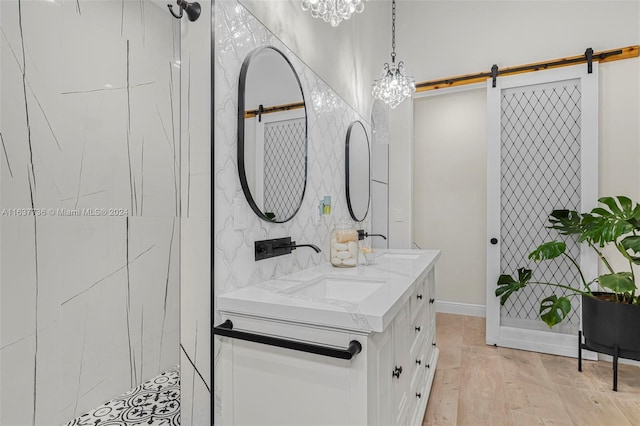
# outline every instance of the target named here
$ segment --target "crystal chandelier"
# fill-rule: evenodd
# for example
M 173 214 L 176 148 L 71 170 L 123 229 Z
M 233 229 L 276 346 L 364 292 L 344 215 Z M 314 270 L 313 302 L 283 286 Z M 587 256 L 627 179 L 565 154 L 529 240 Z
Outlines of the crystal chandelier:
M 302 9 L 306 11 L 311 10 L 311 15 L 315 18 L 321 18 L 326 22 L 330 23 L 333 27 L 337 27 L 343 19 L 344 20 L 349 19 L 353 13 L 361 13 L 364 9 L 364 2 L 369 0 L 301 0 Z
M 385 62 L 382 73 L 383 77 L 374 82 L 372 94 L 375 98 L 379 99 L 393 108 L 400 104 L 405 98 L 411 96 L 415 91 L 415 82 L 414 78 L 405 74 L 404 67 L 404 63 L 400 60 L 396 66 L 395 59 L 396 55 L 395 50 L 396 45 L 395 38 L 396 1 L 392 0 L 392 43 L 391 64 Z

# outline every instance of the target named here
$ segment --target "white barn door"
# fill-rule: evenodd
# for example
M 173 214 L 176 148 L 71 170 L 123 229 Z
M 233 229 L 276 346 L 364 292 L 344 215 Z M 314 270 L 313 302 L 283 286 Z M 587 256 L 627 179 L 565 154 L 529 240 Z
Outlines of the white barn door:
M 494 293 L 499 274 L 517 275 L 517 267 L 532 268 L 535 281 L 574 283 L 580 282 L 577 270 L 567 261 L 549 261 L 537 263 L 528 260 L 528 254 L 540 244 L 558 237 L 556 232 L 548 229 L 548 215 L 552 210 L 563 208 L 586 212 L 597 205 L 598 191 L 598 63 L 593 63 L 593 73 L 587 73 L 587 64 L 498 78 L 493 88 L 491 78 L 487 83 L 488 144 L 487 155 L 487 303 L 486 336 L 487 344 L 568 356 L 577 356 L 577 334 L 581 321 L 580 298 L 572 298 L 573 311 L 563 323 L 550 330 L 539 318 L 539 302 L 541 294 L 551 295 L 549 287 L 530 285 L 512 296 L 502 307 Z M 588 281 L 597 275 L 597 257 L 573 240 L 567 239 L 567 250 L 579 260 Z

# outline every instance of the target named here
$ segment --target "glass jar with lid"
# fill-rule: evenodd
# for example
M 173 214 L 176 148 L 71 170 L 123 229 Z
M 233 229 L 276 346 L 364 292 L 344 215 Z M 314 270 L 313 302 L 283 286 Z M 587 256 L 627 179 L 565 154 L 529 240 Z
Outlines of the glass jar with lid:
M 346 219 L 342 219 L 331 233 L 330 246 L 330 262 L 335 267 L 355 267 L 358 262 L 358 253 L 359 249 L 358 244 L 358 235 L 356 229 L 353 228 Z

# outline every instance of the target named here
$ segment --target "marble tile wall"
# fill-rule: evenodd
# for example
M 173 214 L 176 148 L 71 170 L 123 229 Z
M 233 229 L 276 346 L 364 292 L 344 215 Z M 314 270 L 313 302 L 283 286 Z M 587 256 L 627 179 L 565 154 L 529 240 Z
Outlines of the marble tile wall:
M 163 3 L 151 1 L 7 0 L 0 1 L 0 140 L 0 242 L 0 425 L 50 425 L 63 423 L 123 393 L 179 363 L 179 305 L 181 218 L 186 206 L 181 202 L 180 151 L 180 22 L 171 17 Z
M 328 261 L 329 235 L 337 219 L 349 217 L 345 196 L 344 179 L 344 148 L 346 132 L 350 123 L 355 120 L 362 121 L 369 132 L 369 117 L 362 117 L 341 98 L 268 29 L 235 0 L 215 0 L 215 61 L 213 65 L 215 78 L 214 115 L 215 152 L 213 169 L 214 175 L 214 279 L 216 295 L 274 278 Z M 265 45 L 272 45 L 283 51 L 291 61 L 300 78 L 307 105 L 308 119 L 308 173 L 307 188 L 301 208 L 295 218 L 283 224 L 272 224 L 260 220 L 245 203 L 242 212 L 249 217 L 248 227 L 234 230 L 233 199 L 244 199 L 238 176 L 236 159 L 237 139 L 237 127 L 236 123 L 239 71 L 245 56 L 254 49 Z M 291 255 L 254 262 L 254 240 L 291 236 L 297 242 L 313 243 L 324 249 L 320 255 L 310 250 L 296 250 Z M 336 107 L 328 111 L 314 110 L 313 93 L 325 93 L 336 98 Z M 316 220 L 317 203 L 326 195 L 332 196 L 332 214 Z M 223 424 L 219 383 L 214 383 L 216 424 Z M 214 373 L 220 365 L 215 360 L 220 351 L 217 344 L 214 354 Z M 368 217 L 359 227 L 370 230 Z M 221 323 L 220 315 L 216 312 L 214 324 Z

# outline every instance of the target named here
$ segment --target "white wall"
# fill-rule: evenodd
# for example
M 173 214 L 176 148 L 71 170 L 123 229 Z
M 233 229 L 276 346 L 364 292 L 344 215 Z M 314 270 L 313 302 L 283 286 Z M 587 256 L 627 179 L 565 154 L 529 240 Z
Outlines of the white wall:
M 639 40 L 639 27 L 638 11 L 640 2 L 636 0 L 614 1 L 583 1 L 577 0 L 539 1 L 535 0 L 523 1 L 512 0 L 494 1 L 435 1 L 427 0 L 401 1 L 397 4 L 398 24 L 397 31 L 398 57 L 406 62 L 408 69 L 419 81 L 489 70 L 494 63 L 501 67 L 581 54 L 590 46 L 597 51 L 638 44 Z
M 398 19 L 404 23 L 399 27 L 398 42 L 398 56 L 407 62 L 408 71 L 420 81 L 487 70 L 495 63 L 502 67 L 580 54 L 588 47 L 593 47 L 595 51 L 640 44 L 640 1 L 614 2 L 593 2 L 571 1 L 562 2 L 506 1 L 498 2 L 476 1 L 470 2 L 412 1 L 398 3 Z M 637 120 L 640 115 L 640 59 L 633 59 L 603 64 L 600 67 L 600 195 L 628 194 L 638 200 L 640 193 L 640 127 Z M 392 225 L 394 208 L 411 209 L 412 198 L 406 194 L 412 182 L 406 169 L 413 159 L 405 138 L 400 141 L 402 149 L 391 149 L 390 194 L 395 194 L 396 202 L 390 205 Z M 406 241 L 411 237 L 410 226 L 396 226 L 391 227 L 391 240 Z M 443 292 L 455 302 L 466 302 L 468 294 L 479 294 L 478 288 L 456 294 Z M 405 117 L 394 121 L 406 126 L 409 119 Z M 472 303 L 485 303 L 479 298 Z
M 389 248 L 412 248 L 412 215 L 413 207 L 412 203 L 413 191 L 412 173 L 413 109 L 412 101 L 408 99 L 390 111 L 389 116 Z
M 423 248 L 438 248 L 443 251 L 437 269 L 436 291 L 439 301 L 485 305 L 486 257 L 486 153 L 486 91 L 482 89 L 444 94 L 416 99 L 414 103 L 414 126 L 413 193 L 414 197 L 413 228 L 414 243 Z

